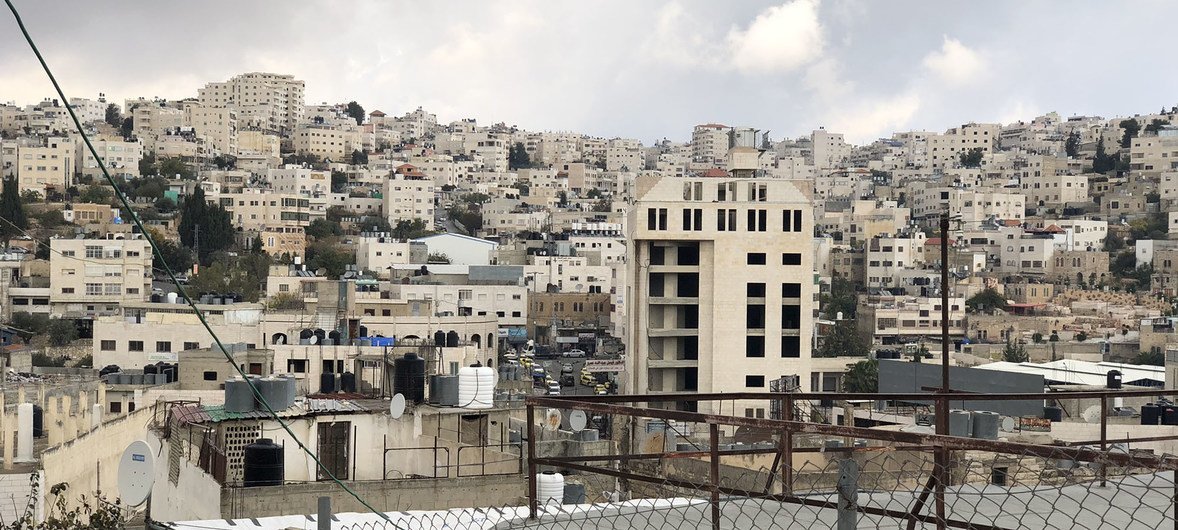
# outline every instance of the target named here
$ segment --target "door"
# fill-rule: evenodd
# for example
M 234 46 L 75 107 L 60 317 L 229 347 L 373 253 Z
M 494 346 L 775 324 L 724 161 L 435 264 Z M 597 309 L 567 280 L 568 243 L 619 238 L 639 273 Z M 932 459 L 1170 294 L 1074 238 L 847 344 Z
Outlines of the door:
M 330 423 L 319 423 L 318 428 L 318 457 L 324 466 L 317 470 L 317 480 L 331 480 L 324 468 L 332 474 L 336 479 L 347 480 L 349 471 L 350 439 L 351 427 L 350 422 L 334 422 Z

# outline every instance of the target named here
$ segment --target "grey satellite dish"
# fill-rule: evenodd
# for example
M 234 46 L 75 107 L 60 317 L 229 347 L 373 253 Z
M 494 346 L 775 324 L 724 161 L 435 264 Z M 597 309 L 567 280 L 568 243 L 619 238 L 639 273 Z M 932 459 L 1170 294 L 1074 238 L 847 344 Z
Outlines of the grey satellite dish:
M 404 413 L 406 406 L 406 400 L 403 394 L 398 393 L 393 396 L 390 402 L 389 408 L 390 416 L 394 419 L 400 418 Z
M 146 502 L 151 493 L 154 481 L 154 456 L 146 442 L 139 440 L 130 444 L 125 450 L 120 460 L 118 472 L 118 486 L 121 500 L 129 506 L 137 506 Z
M 1081 415 L 1085 422 L 1090 423 L 1100 423 L 1101 414 L 1100 405 L 1093 405 L 1084 410 Z
M 1001 423 L 1001 427 L 1002 431 L 1007 432 L 1013 432 L 1015 427 L 1015 422 L 1013 418 L 1009 417 L 1004 417 Z
M 547 431 L 554 432 L 560 428 L 562 416 L 558 409 L 548 409 L 544 422 L 544 427 Z
M 584 430 L 587 425 L 587 417 L 584 411 L 578 410 L 574 410 L 569 415 L 569 424 L 571 429 L 576 432 Z

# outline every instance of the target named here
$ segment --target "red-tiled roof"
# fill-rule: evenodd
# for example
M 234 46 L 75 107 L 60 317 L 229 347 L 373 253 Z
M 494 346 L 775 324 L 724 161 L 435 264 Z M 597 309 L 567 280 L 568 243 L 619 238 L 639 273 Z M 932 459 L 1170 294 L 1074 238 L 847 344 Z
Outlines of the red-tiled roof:
M 702 175 L 704 177 L 716 178 L 720 178 L 729 176 L 728 172 L 720 168 L 712 168 L 705 171 Z
M 383 117 L 387 115 L 381 111 L 377 110 L 374 110 L 368 114 L 371 116 L 378 117 Z
M 706 128 L 721 129 L 728 127 L 722 124 L 712 123 L 697 125 L 697 128 Z
M 938 246 L 941 245 L 941 238 L 928 238 L 926 241 L 925 245 L 934 245 Z

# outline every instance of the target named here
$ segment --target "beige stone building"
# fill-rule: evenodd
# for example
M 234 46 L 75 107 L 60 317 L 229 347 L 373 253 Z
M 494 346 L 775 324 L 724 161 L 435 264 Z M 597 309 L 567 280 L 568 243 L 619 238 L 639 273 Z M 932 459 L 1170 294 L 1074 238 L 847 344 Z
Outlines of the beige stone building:
M 103 239 L 52 239 L 50 260 L 51 310 L 54 315 L 76 318 L 84 318 L 117 313 L 121 304 L 144 301 L 151 293 L 152 267 L 152 253 L 148 242 L 137 234 L 125 236 L 121 234 Z
M 76 153 L 73 140 L 62 137 L 49 137 L 43 144 L 36 146 L 18 146 L 17 157 L 16 175 L 21 192 L 36 191 L 44 197 L 49 190 L 64 192 L 67 188 L 73 185 Z
M 1048 273 L 1048 278 L 1056 282 L 1074 285 L 1095 285 L 1107 278 L 1109 271 L 1109 253 L 1101 251 L 1083 250 L 1058 250 L 1054 253 L 1053 264 Z
M 209 107 L 223 107 L 236 109 L 241 125 L 288 134 L 292 133 L 304 114 L 304 82 L 296 79 L 291 75 L 255 72 L 237 75 L 224 83 L 210 83 L 198 90 L 198 99 L 201 105 Z
M 434 182 L 423 174 L 415 167 L 409 164 L 403 164 L 382 183 L 383 213 L 393 227 L 400 221 L 420 220 L 430 227 L 434 221 Z
M 335 162 L 349 162 L 353 151 L 363 149 L 360 136 L 354 126 L 333 126 L 310 124 L 300 124 L 294 134 L 294 148 L 298 153 L 315 155 L 323 159 L 328 159 Z
M 293 193 L 280 193 L 254 188 L 246 188 L 240 193 L 224 193 L 214 196 L 208 196 L 208 200 L 224 207 L 230 214 L 235 227 L 244 230 L 260 230 L 266 227 L 284 226 L 306 228 L 314 218 L 322 218 L 326 215 L 323 209 L 313 207 L 309 199 Z
M 185 111 L 186 124 L 194 129 L 197 136 L 205 142 L 206 154 L 213 156 L 221 154 L 235 156 L 239 154 L 237 113 L 233 108 L 209 107 L 193 104 L 186 106 Z
M 140 300 L 126 303 L 114 313 L 94 320 L 92 352 L 97 367 L 113 364 L 123 367 L 138 367 L 159 361 L 176 362 L 180 351 L 211 347 L 213 340 L 186 303 L 155 303 Z M 223 344 L 244 343 L 251 349 L 263 343 L 261 325 L 263 310 L 261 304 L 241 304 L 219 305 L 198 305 L 208 322 Z
M 730 127 L 714 123 L 698 125 L 693 130 L 691 146 L 691 157 L 693 162 L 703 164 L 708 167 L 720 167 L 724 164 L 729 146 L 729 137 Z
M 639 176 L 635 183 L 635 200 L 628 217 L 628 259 L 625 300 L 631 309 L 627 348 L 630 371 L 624 390 L 631 393 L 754 391 L 767 390 L 771 380 L 794 375 L 803 383 L 809 381 L 815 286 L 813 274 L 813 216 L 808 196 L 791 182 L 773 179 L 687 178 Z
M 983 154 L 991 154 L 1000 129 L 999 124 L 982 124 L 970 123 L 950 130 L 943 134 L 929 134 L 926 138 L 929 163 L 933 169 L 942 169 L 957 166 L 960 162 L 960 155 L 976 148 L 982 149 Z
M 129 178 L 136 178 L 140 176 L 139 163 L 143 155 L 143 145 L 137 141 L 130 142 L 119 139 L 100 137 L 91 142 L 109 172 L 113 176 L 121 176 Z M 78 142 L 76 158 L 77 164 L 76 172 L 84 176 L 93 177 L 101 177 L 102 173 L 96 160 L 84 143 Z
M 923 341 L 927 343 L 930 350 L 939 350 L 941 331 L 941 313 L 942 309 L 940 297 L 884 296 L 861 297 L 856 317 L 856 325 L 861 338 L 866 341 L 884 344 L 893 344 Z M 965 333 L 965 299 L 950 295 L 949 330 L 951 337 L 960 339 Z

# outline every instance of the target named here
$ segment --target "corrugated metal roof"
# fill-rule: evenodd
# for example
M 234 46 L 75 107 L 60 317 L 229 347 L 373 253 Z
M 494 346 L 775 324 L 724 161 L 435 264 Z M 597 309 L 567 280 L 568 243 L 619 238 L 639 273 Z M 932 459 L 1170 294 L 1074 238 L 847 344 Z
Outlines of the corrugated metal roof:
M 252 419 L 267 419 L 271 417 L 269 413 L 263 410 L 256 410 L 248 412 L 230 412 L 225 410 L 224 405 L 186 405 L 172 408 L 172 414 L 179 422 L 192 424 Z M 373 410 L 361 404 L 351 400 L 306 398 L 301 405 L 297 404 L 284 410 L 276 411 L 277 416 L 281 418 L 299 417 L 323 414 L 338 414 L 367 413 Z

